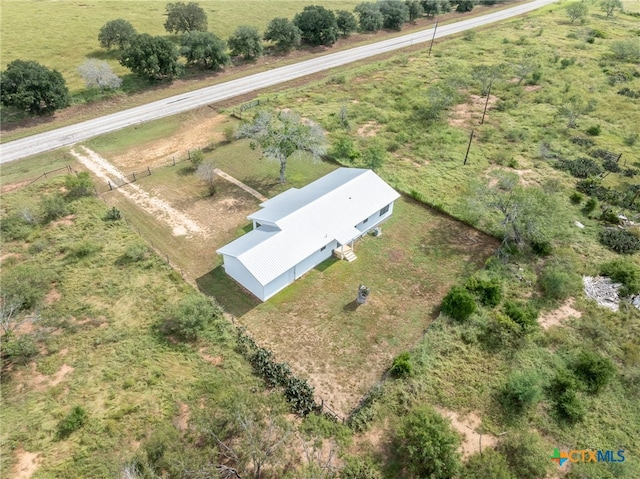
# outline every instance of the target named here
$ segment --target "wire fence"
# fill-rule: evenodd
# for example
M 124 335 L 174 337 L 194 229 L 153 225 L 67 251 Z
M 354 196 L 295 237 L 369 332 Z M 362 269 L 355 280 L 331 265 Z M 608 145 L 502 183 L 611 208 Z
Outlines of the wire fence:
M 66 166 L 53 170 L 42 173 L 41 175 L 33 179 L 28 183 L 24 186 L 29 186 L 38 181 L 44 178 L 46 180 L 58 176 L 65 174 L 78 173 L 70 165 L 66 165 Z

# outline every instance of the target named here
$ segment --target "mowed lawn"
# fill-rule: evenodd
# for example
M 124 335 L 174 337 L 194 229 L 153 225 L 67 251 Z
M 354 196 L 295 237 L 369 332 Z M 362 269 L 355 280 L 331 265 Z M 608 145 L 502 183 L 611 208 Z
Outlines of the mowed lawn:
M 346 415 L 357 405 L 359 399 L 382 377 L 395 355 L 412 347 L 437 315 L 440 302 L 445 293 L 455 282 L 479 269 L 497 246 L 497 241 L 445 216 L 436 213 L 409 199 L 402 198 L 396 202 L 394 214 L 382 227 L 383 233 L 380 237 L 367 236 L 355 244 L 357 260 L 351 263 L 330 258 L 264 304 L 248 297 L 219 267 L 198 282 L 204 291 L 214 294 L 227 310 L 236 316 L 236 321 L 247 327 L 258 343 L 273 350 L 279 360 L 288 362 L 297 374 L 309 379 L 317 394 L 331 406 Z M 372 288 L 368 303 L 358 307 L 354 302 L 360 283 Z

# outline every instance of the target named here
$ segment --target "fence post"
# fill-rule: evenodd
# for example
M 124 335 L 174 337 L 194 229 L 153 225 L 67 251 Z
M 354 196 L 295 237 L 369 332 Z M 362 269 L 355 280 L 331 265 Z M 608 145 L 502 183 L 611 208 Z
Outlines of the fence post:
M 46 171 L 44 174 L 45 179 L 49 179 L 47 177 Z
M 133 179 L 134 183 L 136 180 L 135 172 L 132 173 Z
M 111 184 L 109 180 L 108 181 L 108 185 L 111 192 L 113 189 Z
M 149 177 L 151 174 L 150 169 L 148 165 L 148 169 L 147 167 L 148 171 Z
M 175 156 L 172 157 L 173 162 L 173 166 L 175 166 L 176 162 L 175 161 Z
M 191 153 L 189 149 L 188 152 L 188 159 L 191 160 Z

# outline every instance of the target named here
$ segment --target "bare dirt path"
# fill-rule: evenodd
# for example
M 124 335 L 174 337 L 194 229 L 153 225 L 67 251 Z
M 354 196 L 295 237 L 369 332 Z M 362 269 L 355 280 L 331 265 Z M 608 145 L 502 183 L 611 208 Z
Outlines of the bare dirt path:
M 131 183 L 117 189 L 117 191 L 152 216 L 165 222 L 170 225 L 174 236 L 182 236 L 202 233 L 204 229 L 195 221 L 183 213 L 177 210 L 158 197 L 153 197 L 137 185 Z M 129 182 L 124 174 L 95 152 L 83 146 L 78 149 L 84 151 L 81 153 L 76 150 L 71 150 L 71 154 L 96 176 L 105 182 L 120 184 Z
M 269 199 L 254 189 L 245 184 L 240 181 L 217 168 L 216 167 L 215 173 L 222 178 L 236 185 L 253 196 L 259 200 L 264 202 Z

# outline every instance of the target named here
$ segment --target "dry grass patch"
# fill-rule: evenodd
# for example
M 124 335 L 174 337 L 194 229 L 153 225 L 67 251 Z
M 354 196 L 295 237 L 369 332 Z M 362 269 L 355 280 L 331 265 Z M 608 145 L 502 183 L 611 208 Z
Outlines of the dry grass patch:
M 562 326 L 564 322 L 570 318 L 582 318 L 582 313 L 573 307 L 575 300 L 574 298 L 569 298 L 562 306 L 555 310 L 540 315 L 538 321 L 542 328 L 546 330 L 554 326 Z

